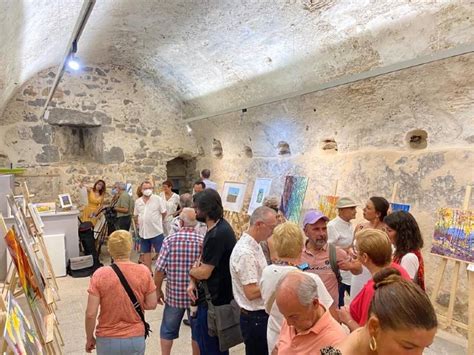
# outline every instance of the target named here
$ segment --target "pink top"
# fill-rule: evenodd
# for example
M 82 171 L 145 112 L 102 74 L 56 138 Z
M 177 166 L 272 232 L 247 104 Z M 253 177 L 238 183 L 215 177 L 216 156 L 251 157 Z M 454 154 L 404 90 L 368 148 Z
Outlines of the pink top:
M 350 305 L 350 313 L 352 317 L 360 326 L 364 326 L 367 320 L 371 301 L 375 293 L 374 286 L 374 282 L 372 277 L 364 286 L 360 292 L 353 300 Z M 392 262 L 390 266 L 398 270 L 403 278 L 411 281 L 410 277 L 404 268 L 399 265 Z
M 89 294 L 96 296 L 100 298 L 100 313 L 98 319 L 98 324 L 96 330 L 96 336 L 105 337 L 125 338 L 139 336 L 144 336 L 144 326 L 140 318 L 134 308 L 131 301 L 121 283 L 118 277 L 111 267 L 106 266 L 98 269 L 91 278 L 88 290 Z M 119 263 L 117 264 L 134 292 L 137 299 L 143 308 L 145 297 L 156 290 L 155 284 L 147 267 L 143 265 L 131 263 Z
M 329 260 L 329 254 L 328 243 L 321 250 L 313 252 L 305 247 L 301 257 L 301 262 L 310 264 L 307 272 L 311 272 L 316 274 L 320 277 L 334 301 L 334 304 L 338 304 L 339 295 L 337 278 L 331 267 Z M 337 263 L 347 260 L 348 256 L 346 252 L 336 246 L 336 255 Z
M 319 354 L 321 348 L 337 345 L 339 343 L 346 337 L 346 334 L 341 326 L 331 315 L 327 310 L 322 317 L 313 325 L 313 327 L 303 332 L 297 334 L 294 327 L 287 324 L 286 320 L 283 322 L 277 347 L 279 355 L 283 355 L 287 354 L 292 355 L 302 355 Z

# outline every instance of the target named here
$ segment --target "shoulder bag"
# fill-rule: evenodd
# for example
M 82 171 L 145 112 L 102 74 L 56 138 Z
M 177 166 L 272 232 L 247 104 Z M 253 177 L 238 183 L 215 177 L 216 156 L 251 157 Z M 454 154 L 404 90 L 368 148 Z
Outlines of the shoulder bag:
M 143 322 L 145 329 L 145 339 L 149 336 L 151 331 L 150 326 L 145 320 L 144 314 L 139 302 L 138 301 L 134 293 L 123 274 L 120 269 L 116 264 L 111 264 L 112 269 L 114 270 L 120 280 L 121 283 L 128 295 L 132 303 L 134 308 Z
M 206 281 L 202 281 L 208 307 L 208 314 L 207 318 L 208 326 L 208 332 L 209 336 L 217 336 L 219 340 L 219 347 L 222 352 L 226 351 L 230 348 L 243 342 L 240 326 L 240 308 L 234 299 L 228 304 L 217 306 L 213 306 L 211 295 Z

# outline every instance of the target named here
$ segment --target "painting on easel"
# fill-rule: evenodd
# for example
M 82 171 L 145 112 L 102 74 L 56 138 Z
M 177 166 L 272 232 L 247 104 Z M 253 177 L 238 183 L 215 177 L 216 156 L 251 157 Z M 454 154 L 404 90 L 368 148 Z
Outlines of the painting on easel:
M 439 209 L 433 237 L 431 253 L 448 257 L 467 262 L 474 262 L 474 211 L 467 210 L 448 208 Z
M 339 196 L 329 196 L 321 195 L 319 199 L 318 206 L 320 211 L 331 220 L 335 218 L 337 215 L 337 210 L 336 205 L 339 199 Z
M 284 215 L 287 220 L 297 223 L 299 223 L 300 216 L 305 196 L 308 183 L 308 177 L 287 176 L 285 182 L 284 189 L 281 200 L 280 209 Z
M 402 211 L 409 212 L 410 208 L 410 205 L 408 204 L 397 203 L 391 202 L 390 205 L 391 212 L 400 211 Z
M 21 308 L 11 293 L 8 293 L 7 300 L 7 308 L 5 326 L 3 332 L 3 336 L 13 354 L 43 354 L 43 349 L 37 334 L 30 324 L 28 320 L 25 316 Z

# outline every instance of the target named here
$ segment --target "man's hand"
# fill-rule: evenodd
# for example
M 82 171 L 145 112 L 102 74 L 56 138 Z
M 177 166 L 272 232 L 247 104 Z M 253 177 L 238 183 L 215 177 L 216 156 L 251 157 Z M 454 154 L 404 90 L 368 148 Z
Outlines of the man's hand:
M 157 289 L 156 293 L 157 291 L 158 304 L 163 305 L 164 305 L 165 301 L 164 293 L 163 293 L 161 289 Z
M 91 353 L 96 347 L 96 341 L 95 337 L 91 337 L 93 338 L 87 340 L 86 343 L 85 349 L 87 353 Z
M 196 284 L 192 281 L 191 280 L 187 288 L 187 292 L 189 296 L 193 303 L 194 302 L 197 300 L 197 291 Z

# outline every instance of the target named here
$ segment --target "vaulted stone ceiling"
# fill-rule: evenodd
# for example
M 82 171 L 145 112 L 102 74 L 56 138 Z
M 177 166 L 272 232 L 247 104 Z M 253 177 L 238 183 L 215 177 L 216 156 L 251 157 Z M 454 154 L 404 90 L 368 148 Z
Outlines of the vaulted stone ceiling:
M 289 93 L 348 74 L 357 73 L 474 42 L 474 3 L 469 0 L 434 1 L 374 0 L 175 0 L 98 0 L 79 43 L 78 53 L 85 65 L 90 64 L 110 63 L 128 66 L 154 75 L 158 87 L 171 92 L 183 102 L 184 117 L 190 117 Z M 12 93 L 39 70 L 60 64 L 82 3 L 78 0 L 1 0 L 0 5 L 0 113 Z

